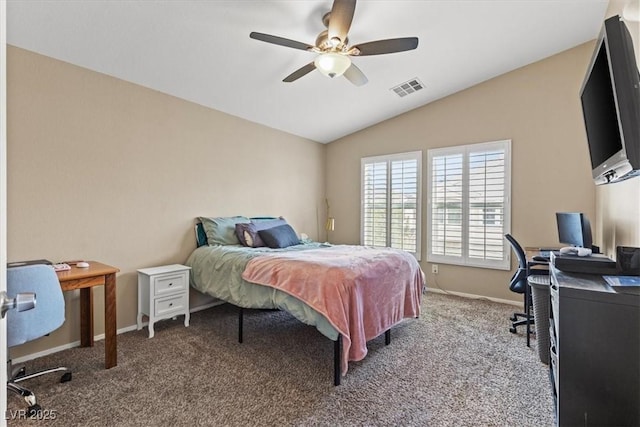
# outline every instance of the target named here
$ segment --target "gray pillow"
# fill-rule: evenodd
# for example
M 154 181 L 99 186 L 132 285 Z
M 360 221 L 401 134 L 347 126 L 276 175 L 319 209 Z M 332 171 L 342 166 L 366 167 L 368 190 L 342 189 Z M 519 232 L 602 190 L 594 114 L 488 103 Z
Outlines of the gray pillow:
M 235 216 L 233 217 L 199 217 L 199 219 L 202 224 L 207 237 L 207 241 L 209 245 L 238 245 L 240 244 L 235 231 L 235 224 L 243 222 L 249 222 L 249 218 L 242 216 Z
M 279 219 L 261 220 L 257 221 L 251 220 L 251 223 L 239 223 L 235 225 L 236 234 L 241 244 L 250 247 L 262 247 L 267 246 L 260 237 L 259 231 L 275 227 L 276 226 L 287 224 L 286 220 L 282 217 Z
M 270 248 L 285 248 L 291 246 L 300 244 L 300 241 L 292 227 L 288 224 L 285 224 L 259 231 L 258 233 L 263 242 Z
M 258 232 L 254 223 L 237 223 L 235 226 L 236 235 L 240 242 L 243 246 L 252 247 L 258 247 L 257 243 L 263 243 L 259 239 Z M 264 244 L 260 245 L 264 247 Z

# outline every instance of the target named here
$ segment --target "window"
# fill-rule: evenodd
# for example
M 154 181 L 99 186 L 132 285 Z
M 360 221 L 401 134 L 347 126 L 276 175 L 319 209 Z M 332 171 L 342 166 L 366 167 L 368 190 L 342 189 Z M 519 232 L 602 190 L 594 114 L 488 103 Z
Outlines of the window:
M 510 154 L 511 140 L 501 141 L 428 150 L 429 179 L 427 200 L 428 206 L 428 261 L 501 269 L 509 269 L 509 249 L 503 236 L 510 231 Z
M 421 185 L 421 163 L 422 151 L 365 158 L 361 159 L 361 244 L 369 246 L 391 247 L 411 252 L 420 260 L 420 251 Z

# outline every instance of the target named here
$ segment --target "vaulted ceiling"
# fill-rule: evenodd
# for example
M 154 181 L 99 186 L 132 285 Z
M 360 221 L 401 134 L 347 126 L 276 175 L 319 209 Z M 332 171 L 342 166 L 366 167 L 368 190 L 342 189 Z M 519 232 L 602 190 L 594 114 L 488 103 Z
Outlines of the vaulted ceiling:
M 318 34 L 323 30 L 322 16 L 332 8 L 332 1 L 250 1 L 246 0 L 220 1 L 185 0 L 177 1 L 128 0 L 124 1 L 8 0 L 7 5 L 7 40 L 10 44 L 137 84 L 318 142 L 326 143 L 520 67 L 573 47 L 597 37 L 608 6 L 608 0 L 423 0 L 400 1 L 360 0 L 357 4 L 349 35 L 350 45 L 382 39 L 414 36 L 420 38 L 417 49 L 406 52 L 353 58 L 354 62 L 369 79 L 366 85 L 358 87 L 342 77 L 332 79 L 314 71 L 291 83 L 281 82 L 291 72 L 314 60 L 316 54 L 254 40 L 249 37 L 251 31 L 271 34 L 313 45 Z M 422 83 L 422 89 L 401 98 L 391 87 L 416 79 Z

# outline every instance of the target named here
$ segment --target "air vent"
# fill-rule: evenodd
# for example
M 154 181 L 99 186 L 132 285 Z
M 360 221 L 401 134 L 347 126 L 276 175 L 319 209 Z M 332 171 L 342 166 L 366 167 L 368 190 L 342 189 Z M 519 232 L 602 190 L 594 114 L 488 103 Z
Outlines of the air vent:
M 400 98 L 413 93 L 424 88 L 423 83 L 417 78 L 408 81 L 391 88 L 391 90 L 395 92 Z

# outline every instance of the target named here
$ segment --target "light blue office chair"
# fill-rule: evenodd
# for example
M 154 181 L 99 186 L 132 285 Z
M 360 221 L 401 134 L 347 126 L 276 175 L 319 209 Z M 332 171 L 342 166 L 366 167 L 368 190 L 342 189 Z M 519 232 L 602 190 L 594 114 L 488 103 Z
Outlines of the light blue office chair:
M 48 265 L 32 265 L 11 268 L 7 268 L 7 295 L 11 298 L 15 298 L 17 294 L 28 292 L 35 293 L 36 303 L 34 308 L 26 311 L 8 310 L 7 315 L 7 347 L 13 347 L 36 339 L 44 336 L 59 328 L 65 321 L 65 304 L 60 284 L 52 267 Z M 60 381 L 65 382 L 71 380 L 71 374 L 66 367 L 60 367 L 27 374 L 24 367 L 14 370 L 9 360 L 7 389 L 23 397 L 29 406 L 28 411 L 29 415 L 35 415 L 40 409 L 35 396 L 31 391 L 17 384 L 35 377 L 54 372 L 64 371 Z

